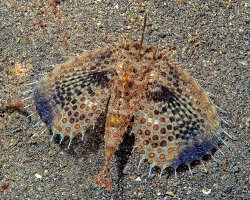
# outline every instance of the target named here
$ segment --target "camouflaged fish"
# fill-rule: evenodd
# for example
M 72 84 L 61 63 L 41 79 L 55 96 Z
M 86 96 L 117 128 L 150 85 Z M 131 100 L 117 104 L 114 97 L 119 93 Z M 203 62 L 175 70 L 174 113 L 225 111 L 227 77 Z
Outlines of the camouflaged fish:
M 172 60 L 169 52 L 158 52 L 155 47 L 137 42 L 133 43 L 124 40 L 114 45 L 84 53 L 59 66 L 55 67 L 53 71 L 45 75 L 34 90 L 34 97 L 36 109 L 41 118 L 53 132 L 53 136 L 59 134 L 62 142 L 65 136 L 69 136 L 70 142 L 78 134 L 84 135 L 87 129 L 97 123 L 97 119 L 104 113 L 106 114 L 105 135 L 105 164 L 93 182 L 110 190 L 112 186 L 110 164 L 113 155 L 122 141 L 127 128 L 131 126 L 131 132 L 135 137 L 134 148 L 137 148 L 140 155 L 140 162 L 146 159 L 150 165 L 150 170 L 157 165 L 162 171 L 170 166 L 175 169 L 181 165 L 189 165 L 194 160 L 201 160 L 203 155 L 211 153 L 212 149 L 217 148 L 220 141 L 225 143 L 221 136 L 223 130 L 221 126 L 222 120 L 217 114 L 215 105 L 210 100 L 206 92 L 201 88 L 197 82 Z

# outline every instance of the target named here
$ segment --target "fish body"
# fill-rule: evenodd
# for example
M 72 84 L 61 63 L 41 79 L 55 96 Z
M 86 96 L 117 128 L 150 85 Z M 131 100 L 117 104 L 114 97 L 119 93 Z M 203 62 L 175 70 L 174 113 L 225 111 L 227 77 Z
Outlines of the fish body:
M 222 130 L 221 125 L 222 120 L 217 114 L 215 105 L 210 100 L 207 94 L 199 85 L 196 80 L 189 75 L 172 60 L 168 52 L 157 52 L 155 47 L 143 44 L 140 48 L 140 43 L 132 43 L 121 40 L 118 44 L 89 52 L 74 58 L 56 68 L 42 79 L 34 91 L 34 96 L 36 108 L 41 118 L 53 132 L 53 136 L 59 134 L 62 141 L 65 136 L 70 136 L 70 141 L 78 134 L 84 135 L 90 126 L 94 127 L 102 113 L 106 113 L 105 134 L 105 150 L 106 156 L 103 168 L 95 178 L 95 182 L 100 186 L 105 185 L 106 189 L 111 189 L 112 185 L 111 178 L 110 162 L 122 139 L 129 126 L 132 127 L 131 132 L 135 137 L 134 148 L 137 148 L 140 155 L 141 161 L 147 159 L 151 169 L 156 166 L 163 170 L 168 167 L 176 168 L 181 165 L 188 165 L 194 160 L 200 160 L 204 154 L 211 154 L 212 149 L 217 148 L 221 137 Z

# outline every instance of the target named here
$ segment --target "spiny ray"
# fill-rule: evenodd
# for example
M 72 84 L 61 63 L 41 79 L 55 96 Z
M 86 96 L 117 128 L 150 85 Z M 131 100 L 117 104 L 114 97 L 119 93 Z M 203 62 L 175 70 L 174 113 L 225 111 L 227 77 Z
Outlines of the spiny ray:
M 228 149 L 230 149 L 230 147 L 222 138 L 221 141 L 225 144 Z
M 36 113 L 32 113 L 25 118 L 30 119 L 30 117 L 34 115 Z
M 200 161 L 202 164 L 204 168 L 204 171 L 207 172 L 206 166 L 205 165 L 203 161 L 201 159 Z
M 220 116 L 219 115 L 217 111 L 218 118 L 219 117 L 222 121 L 222 122 L 230 126 L 230 124 L 224 119 Z
M 217 148 L 223 156 L 224 158 L 225 156 L 225 155 L 219 147 L 217 147 Z
M 28 96 L 28 97 L 21 99 L 24 101 L 28 100 L 33 98 L 33 96 Z
M 177 171 L 177 168 L 174 168 L 176 181 L 178 178 L 177 173 L 176 169 Z
M 38 84 L 39 82 L 40 81 L 36 81 L 26 84 L 27 86 L 32 85 Z
M 212 157 L 214 161 L 218 164 L 218 162 L 216 158 L 211 154 L 210 156 Z
M 191 164 L 186 165 L 188 166 L 189 171 L 191 175 L 193 175 L 190 165 Z
M 229 134 L 221 127 L 221 129 L 229 138 L 233 139 L 231 135 Z M 221 125 L 220 124 L 220 126 L 221 126 Z
M 29 89 L 31 90 L 27 90 L 23 92 L 22 91 L 22 95 L 25 95 L 26 93 L 30 93 L 34 91 L 34 89 Z
M 35 127 L 41 125 L 39 124 L 43 122 L 39 121 L 37 123 L 32 126 Z
M 23 108 L 26 109 L 31 106 L 33 105 L 31 104 L 27 105 Z
M 43 133 L 47 130 L 46 129 L 44 130 L 39 134 L 40 136 L 44 134 Z

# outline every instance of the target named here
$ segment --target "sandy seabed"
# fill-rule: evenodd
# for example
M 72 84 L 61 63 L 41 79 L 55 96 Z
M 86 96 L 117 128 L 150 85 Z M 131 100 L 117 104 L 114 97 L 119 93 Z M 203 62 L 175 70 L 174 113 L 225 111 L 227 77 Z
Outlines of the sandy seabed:
M 115 43 L 123 36 L 128 40 L 133 41 L 139 40 L 141 35 L 140 20 L 147 11 L 148 19 L 145 36 L 145 43 L 154 45 L 160 50 L 167 47 L 175 53 L 175 58 L 193 77 L 197 78 L 202 87 L 211 94 L 214 102 L 226 112 L 218 112 L 231 125 L 222 127 L 233 136 L 232 140 L 223 133 L 223 137 L 232 150 L 228 150 L 224 144 L 220 146 L 225 155 L 224 159 L 218 150 L 214 154 L 218 161 L 218 165 L 209 157 L 204 161 L 208 172 L 204 172 L 203 166 L 199 163 L 192 165 L 193 176 L 184 166 L 178 170 L 178 179 L 176 180 L 173 171 L 166 171 L 159 182 L 159 171 L 152 170 L 152 176 L 148 177 L 149 166 L 145 161 L 138 170 L 139 156 L 137 152 L 127 154 L 127 149 L 131 151 L 131 146 L 125 144 L 112 159 L 112 178 L 114 183 L 112 192 L 108 192 L 93 185 L 93 179 L 104 163 L 104 150 L 103 133 L 97 134 L 83 142 L 73 141 L 72 148 L 67 151 L 67 140 L 60 147 L 57 140 L 50 141 L 51 136 L 48 130 L 40 126 L 34 126 L 39 119 L 37 114 L 33 114 L 31 122 L 17 112 L 0 114 L 1 125 L 0 134 L 0 193 L 1 199 L 206 199 L 249 199 L 249 123 L 250 119 L 249 108 L 249 32 L 247 28 L 249 24 L 249 1 L 203 1 L 195 0 L 145 1 L 141 0 L 133 1 L 114 1 L 110 0 L 86 1 L 51 1 L 0 1 L 0 100 L 1 104 L 20 95 L 24 91 L 31 88 L 26 84 L 40 79 L 40 74 L 49 70 L 49 66 L 58 64 L 87 50 L 91 50 Z M 35 111 L 34 105 L 28 109 Z M 43 135 L 37 136 L 45 130 Z M 122 176 L 120 169 L 124 172 Z

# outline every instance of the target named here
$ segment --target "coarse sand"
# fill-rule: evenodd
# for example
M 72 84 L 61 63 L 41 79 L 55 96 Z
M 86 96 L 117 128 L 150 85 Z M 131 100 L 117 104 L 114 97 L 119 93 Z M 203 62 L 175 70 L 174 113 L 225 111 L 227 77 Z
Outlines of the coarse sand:
M 223 133 L 223 138 L 230 147 L 229 151 L 223 143 L 220 147 L 226 156 L 224 158 L 218 149 L 214 154 L 218 164 L 209 156 L 204 157 L 207 173 L 200 162 L 195 162 L 192 166 L 192 176 L 186 166 L 177 169 L 178 179 L 175 179 L 174 170 L 165 170 L 162 177 L 159 181 L 159 170 L 154 169 L 148 178 L 149 166 L 145 161 L 138 169 L 139 157 L 138 151 L 131 153 L 134 139 L 127 135 L 112 161 L 112 171 L 113 189 L 110 193 L 93 184 L 93 179 L 104 163 L 104 151 L 103 126 L 98 133 L 93 133 L 82 142 L 78 140 L 74 140 L 69 151 L 67 147 L 68 141 L 64 141 L 60 146 L 57 139 L 50 141 L 51 135 L 47 128 L 37 124 L 39 118 L 36 113 L 31 117 L 31 121 L 16 112 L 10 113 L 0 113 L 0 199 L 249 199 L 249 123 L 250 119 L 249 96 L 250 77 L 249 62 L 249 2 L 221 0 L 215 1 L 187 0 L 156 0 L 152 1 L 134 0 L 115 1 L 111 0 L 82 1 L 78 0 L 20 1 L 0 1 L 0 105 L 19 96 L 21 92 L 31 88 L 27 83 L 40 80 L 42 74 L 51 69 L 51 65 L 59 64 L 76 55 L 117 42 L 123 35 L 126 40 L 137 41 L 141 38 L 142 19 L 146 11 L 148 16 L 144 42 L 155 46 L 160 50 L 167 48 L 175 53 L 174 57 L 188 73 L 195 77 L 203 88 L 210 93 L 214 103 L 225 111 L 219 110 L 218 114 L 230 124 L 222 126 L 233 138 L 232 140 Z M 25 102 L 25 106 L 31 104 L 28 110 L 34 113 L 35 109 L 31 99 Z

